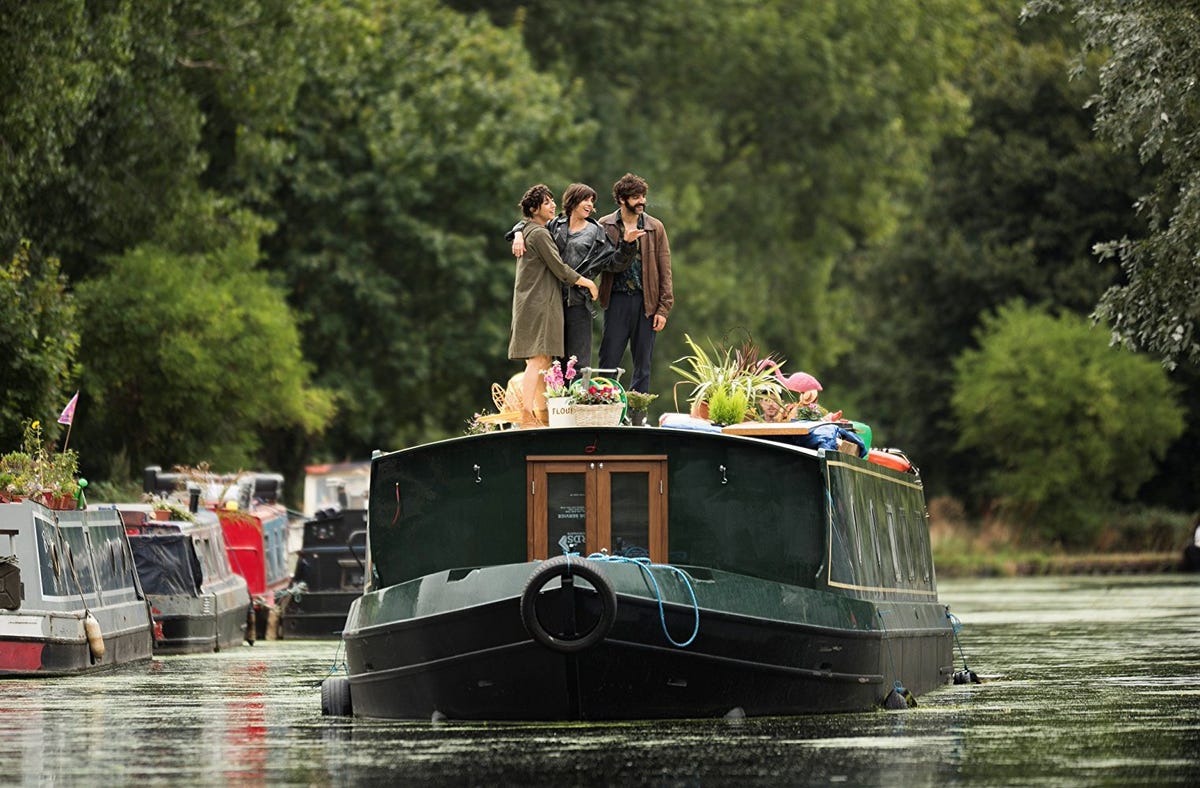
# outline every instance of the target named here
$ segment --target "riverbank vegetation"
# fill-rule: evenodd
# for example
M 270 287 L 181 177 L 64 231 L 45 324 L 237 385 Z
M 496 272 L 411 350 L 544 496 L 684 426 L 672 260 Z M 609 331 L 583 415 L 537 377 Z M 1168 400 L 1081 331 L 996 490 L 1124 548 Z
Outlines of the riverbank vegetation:
M 29 419 L 40 419 L 55 439 L 53 416 L 77 389 L 81 392 L 71 442 L 89 479 L 119 483 L 149 464 L 279 469 L 294 499 L 307 462 L 366 458 L 371 452 L 454 435 L 516 369 L 506 356 L 513 263 L 503 238 L 530 183 L 590 182 L 608 211 L 607 187 L 628 170 L 650 181 L 650 210 L 670 231 L 677 304 L 656 346 L 652 383 L 659 411 L 668 409 L 686 336 L 720 343 L 743 337 L 823 381 L 822 403 L 872 427 L 875 446 L 902 447 L 919 466 L 930 498 L 955 498 L 972 522 L 999 516 L 1025 524 L 1014 540 L 1073 549 L 1093 542 L 1113 509 L 1200 511 L 1200 388 L 1195 246 L 1200 227 L 1200 114 L 1189 82 L 1200 67 L 1200 32 L 1189 6 L 1131 0 L 1109 15 L 1113 0 L 660 0 L 611 0 L 600 15 L 549 0 L 197 0 L 163 3 L 149 16 L 133 2 L 5 3 L 0 17 L 0 331 L 0 448 L 16 446 Z
M 1194 519 L 1174 510 L 1154 507 L 1128 506 L 1108 512 L 1087 537 L 1076 536 L 1071 544 L 1046 539 L 1038 528 L 995 512 L 972 518 L 961 503 L 942 496 L 929 501 L 930 536 L 939 577 L 1036 575 L 1043 574 L 1116 574 L 1169 572 L 1182 570 L 1182 547 L 1193 539 Z

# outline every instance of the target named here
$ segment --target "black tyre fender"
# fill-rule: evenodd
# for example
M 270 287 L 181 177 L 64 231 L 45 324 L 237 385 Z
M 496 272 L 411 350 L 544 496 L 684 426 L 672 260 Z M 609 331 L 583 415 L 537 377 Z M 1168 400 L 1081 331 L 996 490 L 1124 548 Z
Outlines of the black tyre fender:
M 576 653 L 590 648 L 605 638 L 611 630 L 615 620 L 617 605 L 616 593 L 611 583 L 597 564 L 577 557 L 557 556 L 541 563 L 528 579 L 521 596 L 521 619 L 526 629 L 535 640 L 548 648 L 564 653 Z M 590 630 L 574 638 L 566 638 L 550 634 L 538 618 L 536 603 L 543 588 L 555 578 L 578 577 L 588 582 L 595 590 L 601 605 L 600 615 L 595 624 Z
M 349 679 L 345 676 L 329 676 L 321 682 L 321 707 L 322 715 L 329 716 L 352 716 L 352 702 Z

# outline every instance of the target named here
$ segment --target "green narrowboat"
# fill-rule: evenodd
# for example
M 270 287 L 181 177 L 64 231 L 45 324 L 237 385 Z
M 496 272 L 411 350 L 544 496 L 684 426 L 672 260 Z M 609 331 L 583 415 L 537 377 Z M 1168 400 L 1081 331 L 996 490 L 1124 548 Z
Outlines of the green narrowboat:
M 863 710 L 919 695 L 953 680 L 953 623 L 938 599 L 921 478 L 837 451 L 805 448 L 789 442 L 788 428 L 729 431 L 614 426 L 508 430 L 446 440 L 373 457 L 370 480 L 366 587 L 351 606 L 343 632 L 347 673 L 326 680 L 321 689 L 324 713 L 400 719 L 599 720 L 798 714 Z

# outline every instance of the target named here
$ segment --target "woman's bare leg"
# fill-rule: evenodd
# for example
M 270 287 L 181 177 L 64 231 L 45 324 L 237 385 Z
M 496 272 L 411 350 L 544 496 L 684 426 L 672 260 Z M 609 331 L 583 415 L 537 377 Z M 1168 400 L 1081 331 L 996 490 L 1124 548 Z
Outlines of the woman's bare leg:
M 550 356 L 536 356 L 527 359 L 522 384 L 523 412 L 522 417 L 523 425 L 526 421 L 529 425 L 544 425 L 536 415 L 540 412 L 544 413 L 547 409 L 544 393 L 545 389 L 545 383 L 542 372 L 550 367 L 551 361 Z

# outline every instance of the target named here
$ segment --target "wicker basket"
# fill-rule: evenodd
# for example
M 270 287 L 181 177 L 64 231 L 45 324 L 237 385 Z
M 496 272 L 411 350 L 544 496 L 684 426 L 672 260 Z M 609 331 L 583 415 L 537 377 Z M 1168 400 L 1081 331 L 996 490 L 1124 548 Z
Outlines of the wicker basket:
M 606 405 L 583 405 L 576 403 L 572 407 L 577 426 L 615 426 L 619 424 L 622 412 L 624 407 L 622 403 L 618 403 Z

